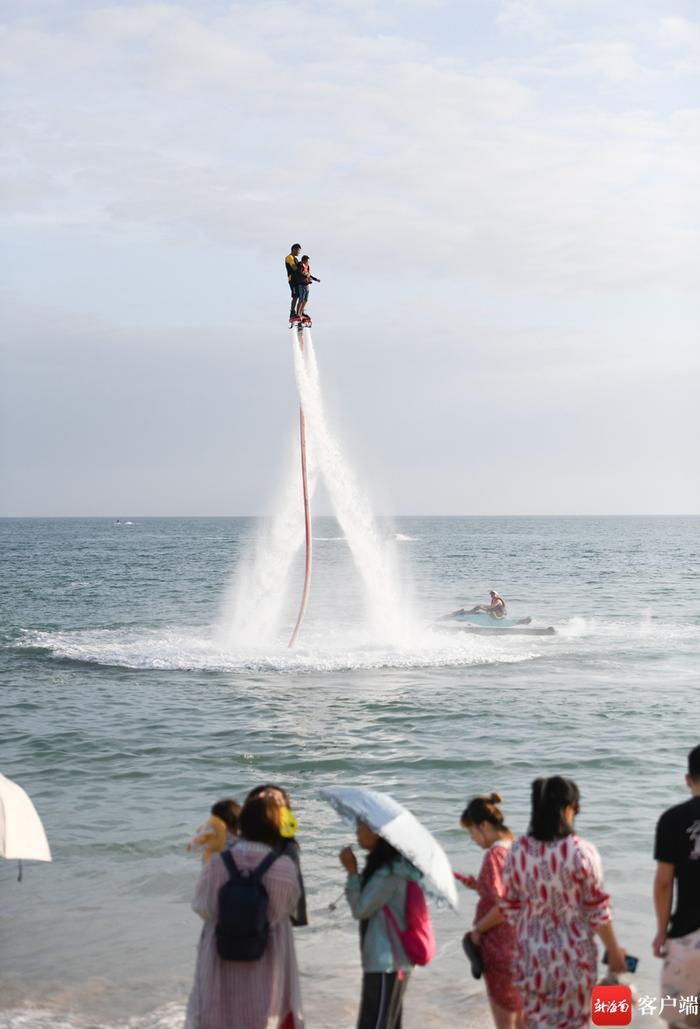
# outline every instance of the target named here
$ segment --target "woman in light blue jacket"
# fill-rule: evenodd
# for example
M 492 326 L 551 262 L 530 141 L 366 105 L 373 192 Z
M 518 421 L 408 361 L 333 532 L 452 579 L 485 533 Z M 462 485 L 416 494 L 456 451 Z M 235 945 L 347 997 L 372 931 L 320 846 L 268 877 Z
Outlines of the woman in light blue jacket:
M 360 940 L 363 975 L 362 994 L 357 1029 L 401 1029 L 402 1003 L 409 975 L 412 968 L 396 932 L 392 930 L 383 909 L 388 907 L 402 931 L 406 926 L 405 916 L 406 885 L 409 880 L 421 879 L 421 873 L 393 847 L 358 819 L 356 834 L 358 845 L 369 852 L 361 876 L 352 847 L 345 847 L 340 853 L 340 861 L 348 873 L 345 893 L 353 915 L 360 923 Z

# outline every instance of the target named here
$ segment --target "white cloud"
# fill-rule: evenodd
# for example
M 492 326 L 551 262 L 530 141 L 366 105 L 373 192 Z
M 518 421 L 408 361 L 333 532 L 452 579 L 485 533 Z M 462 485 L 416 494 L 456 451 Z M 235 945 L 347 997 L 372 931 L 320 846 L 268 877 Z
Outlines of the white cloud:
M 474 432 L 491 409 L 501 411 L 504 435 L 484 452 L 485 466 L 502 467 L 509 440 L 529 418 L 544 439 L 550 417 L 572 437 L 589 421 L 598 390 L 623 395 L 629 411 L 624 450 L 643 464 L 649 398 L 658 380 L 664 427 L 653 439 L 680 448 L 693 437 L 688 401 L 684 431 L 671 423 L 676 393 L 698 373 L 688 344 L 698 317 L 693 302 L 699 244 L 696 171 L 700 161 L 700 110 L 679 69 L 693 60 L 691 24 L 668 15 L 657 39 L 645 23 L 598 2 L 503 4 L 500 23 L 452 25 L 459 6 L 367 2 L 351 9 L 343 3 L 245 3 L 211 12 L 206 4 L 63 7 L 44 17 L 40 4 L 5 29 L 4 149 L 0 166 L 3 224 L 28 245 L 23 266 L 13 275 L 20 295 L 32 299 L 57 282 L 51 299 L 77 311 L 100 312 L 87 329 L 96 339 L 76 345 L 54 311 L 38 310 L 31 334 L 10 323 L 6 337 L 42 354 L 62 383 L 47 414 L 19 358 L 6 387 L 17 417 L 45 432 L 54 417 L 56 444 L 69 456 L 76 426 L 61 426 L 61 406 L 75 410 L 74 367 L 100 377 L 93 350 L 102 339 L 123 400 L 131 385 L 119 362 L 177 350 L 168 382 L 177 396 L 197 376 L 204 399 L 190 414 L 208 425 L 207 390 L 226 391 L 219 378 L 230 330 L 210 331 L 205 326 L 243 319 L 225 375 L 259 383 L 276 417 L 246 455 L 234 455 L 235 479 L 263 492 L 272 433 L 281 432 L 289 382 L 278 368 L 272 387 L 261 343 L 277 324 L 279 253 L 297 234 L 334 274 L 322 274 L 334 351 L 323 356 L 336 390 L 367 399 L 366 453 L 401 481 L 401 508 L 411 509 L 414 457 L 434 469 L 430 488 L 445 510 L 466 510 L 470 504 L 448 498 L 464 447 L 458 433 L 446 448 L 445 426 L 459 425 L 463 409 Z M 164 442 L 146 421 L 171 426 L 179 447 L 179 406 L 160 395 L 158 362 L 143 371 L 156 407 L 139 413 L 146 464 L 138 481 L 145 489 Z M 232 295 L 217 323 L 197 255 L 226 266 L 214 288 Z M 222 440 L 244 431 L 243 415 L 261 415 L 258 395 L 227 424 L 223 400 L 216 422 Z M 109 290 L 110 269 L 96 268 L 90 244 L 99 240 L 103 259 L 118 239 L 120 286 Z M 187 453 L 181 481 L 215 481 L 215 470 Z M 542 39 L 505 30 L 528 13 L 547 27 Z M 114 409 L 93 413 L 111 462 Z M 589 479 L 614 458 L 602 437 L 590 453 Z M 184 253 L 172 284 L 157 257 Z M 367 319 L 360 340 L 346 309 L 360 303 Z M 38 258 L 47 240 L 61 236 L 56 263 Z M 236 510 L 229 494 L 211 494 L 210 510 Z M 29 462 L 14 495 L 18 506 L 36 467 Z M 534 490 L 547 499 L 550 472 L 545 461 Z M 547 443 L 552 463 L 567 464 L 554 438 Z M 641 510 L 648 485 L 640 478 L 633 506 Z M 394 469 L 397 433 L 407 458 Z M 172 336 L 163 325 L 196 325 Z M 432 34 L 415 29 L 435 14 Z M 193 301 L 179 306 L 177 293 L 191 290 Z M 166 506 L 182 510 L 175 492 Z M 152 332 L 138 329 L 142 312 Z M 413 414 L 426 402 L 421 425 Z M 56 490 L 63 470 L 57 456 Z
M 497 5 L 496 23 L 504 28 L 513 29 L 541 37 L 545 36 L 553 38 L 561 34 L 558 22 L 607 6 L 605 0 L 501 0 Z
M 593 81 L 601 77 L 614 81 L 636 81 L 654 79 L 660 76 L 660 72 L 645 65 L 640 61 L 636 45 L 626 41 L 604 40 L 592 40 L 580 43 L 572 43 L 554 47 L 528 62 L 522 69 L 523 73 L 534 72 L 544 76 L 563 78 L 586 78 Z
M 657 27 L 658 38 L 662 46 L 664 46 L 674 55 L 671 64 L 673 74 L 680 76 L 700 76 L 700 22 L 681 17 L 669 16 L 661 19 Z
M 697 53 L 700 49 L 700 21 L 693 21 L 687 18 L 676 16 L 667 16 L 660 19 L 660 36 L 661 42 L 674 47 L 693 50 Z
M 8 152 L 3 164 L 4 194 L 15 219 L 100 223 L 109 220 L 156 224 L 177 237 L 202 236 L 242 248 L 271 246 L 293 206 L 318 237 L 353 256 L 361 243 L 383 271 L 412 266 L 411 241 L 417 235 L 438 241 L 428 274 L 507 275 L 515 281 L 603 284 L 685 278 L 694 252 L 697 202 L 686 171 L 696 156 L 684 128 L 663 114 L 607 110 L 593 99 L 556 111 L 548 101 L 546 79 L 577 77 L 626 82 L 647 74 L 630 43 L 599 40 L 558 45 L 529 60 L 469 65 L 428 51 L 426 45 L 397 35 L 370 36 L 354 31 L 332 10 L 301 27 L 288 7 L 248 7 L 217 20 L 163 4 L 134 8 L 109 7 L 78 17 L 60 33 L 37 25 L 8 29 L 13 100 L 8 106 Z

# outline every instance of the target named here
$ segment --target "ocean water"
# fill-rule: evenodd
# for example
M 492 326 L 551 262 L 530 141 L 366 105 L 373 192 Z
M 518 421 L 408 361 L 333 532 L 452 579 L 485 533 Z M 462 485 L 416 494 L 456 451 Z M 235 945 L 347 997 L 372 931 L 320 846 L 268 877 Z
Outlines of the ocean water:
M 371 617 L 367 583 L 356 571 L 343 531 L 333 519 L 314 520 L 315 565 L 308 616 L 295 651 L 286 648 L 301 588 L 301 555 L 280 582 L 279 617 L 268 638 L 238 636 L 231 608 L 232 578 L 268 528 L 254 519 L 2 519 L 0 592 L 1 770 L 29 791 L 44 822 L 53 852 L 53 864 L 27 864 L 20 884 L 15 863 L 0 861 L 0 1025 L 15 1027 L 181 1027 L 200 925 L 188 906 L 200 865 L 184 846 L 215 800 L 272 779 L 290 789 L 298 817 L 312 924 L 296 934 L 309 1027 L 352 1027 L 360 985 L 356 927 L 339 897 L 344 882 L 336 852 L 352 835 L 318 796 L 320 786 L 345 783 L 385 789 L 411 808 L 442 841 L 457 870 L 477 872 L 481 856 L 458 825 L 460 811 L 471 794 L 498 789 L 513 830 L 526 829 L 530 781 L 539 774 L 565 773 L 578 781 L 583 799 L 577 829 L 601 849 L 621 943 L 642 960 L 635 981 L 641 994 L 657 995 L 659 964 L 651 955 L 653 834 L 659 812 L 685 798 L 684 763 L 688 749 L 700 742 L 697 693 L 700 650 L 699 518 L 405 518 L 380 522 L 380 545 L 395 578 L 400 617 L 386 637 Z M 488 1026 L 482 985 L 471 979 L 458 941 L 472 919 L 474 895 L 463 893 L 460 914 L 435 909 L 439 957 L 410 981 L 405 1026 Z M 432 624 L 445 611 L 484 599 L 492 586 L 505 595 L 512 613 L 558 629 L 553 637 L 466 636 Z

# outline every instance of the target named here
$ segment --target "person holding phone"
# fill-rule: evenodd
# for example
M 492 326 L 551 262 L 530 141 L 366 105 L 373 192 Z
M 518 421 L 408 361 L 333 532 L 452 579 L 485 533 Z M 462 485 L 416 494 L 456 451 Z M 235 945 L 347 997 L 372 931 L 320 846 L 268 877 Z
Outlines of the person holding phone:
M 604 887 L 601 861 L 597 849 L 589 842 L 576 835 L 573 823 L 579 810 L 580 796 L 577 785 L 571 780 L 558 776 L 536 779 L 532 785 L 530 826 L 527 833 L 510 846 L 503 871 L 505 896 L 500 909 L 515 928 L 516 936 L 514 979 L 524 1002 L 525 1025 L 545 1029 L 587 1029 L 591 1014 L 591 993 L 597 977 L 597 950 L 595 937 L 599 936 L 608 952 L 610 972 L 623 974 L 626 970 L 625 952 L 618 943 L 613 927 L 608 895 Z
M 675 1029 L 683 1029 L 700 1024 L 697 1015 L 681 1011 L 676 1005 L 682 997 L 694 998 L 700 994 L 700 745 L 689 752 L 686 784 L 691 794 L 690 799 L 667 810 L 657 822 L 654 855 L 657 865 L 654 883 L 654 902 L 657 920 L 657 932 L 652 945 L 654 954 L 664 959 L 661 977 L 661 995 L 674 1001 L 665 1006 L 661 1016 Z M 676 887 L 676 906 L 672 913 L 674 882 Z
M 471 876 L 459 876 L 464 885 L 477 891 L 479 896 L 473 927 L 469 935 L 472 944 L 480 950 L 487 993 L 494 1023 L 496 1029 L 524 1029 L 522 1000 L 513 980 L 512 964 L 516 941 L 514 929 L 505 919 L 499 907 L 504 891 L 502 873 L 508 852 L 514 838 L 498 805 L 502 803 L 502 797 L 493 791 L 490 795 L 474 797 L 462 813 L 460 824 L 468 831 L 473 842 L 485 851 L 478 879 Z

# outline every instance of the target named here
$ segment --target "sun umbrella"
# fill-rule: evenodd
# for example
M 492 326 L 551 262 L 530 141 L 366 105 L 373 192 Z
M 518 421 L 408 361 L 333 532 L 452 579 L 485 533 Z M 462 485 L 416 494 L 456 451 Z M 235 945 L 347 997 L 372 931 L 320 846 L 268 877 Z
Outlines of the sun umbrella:
M 52 860 L 48 843 L 42 823 L 30 798 L 18 784 L 0 774 L 0 856 L 10 859 L 48 861 Z
M 458 898 L 450 862 L 441 846 L 432 835 L 415 817 L 412 813 L 394 800 L 390 795 L 367 789 L 352 787 L 323 788 L 319 795 L 332 805 L 340 816 L 353 822 L 359 819 L 393 846 L 417 868 L 425 877 L 424 885 L 427 891 L 445 899 L 456 911 L 458 907 Z

